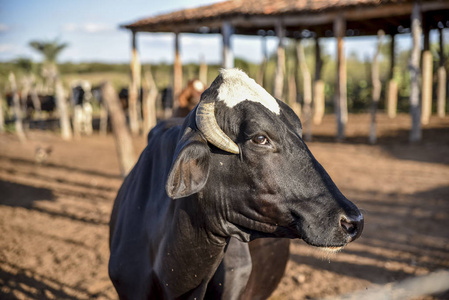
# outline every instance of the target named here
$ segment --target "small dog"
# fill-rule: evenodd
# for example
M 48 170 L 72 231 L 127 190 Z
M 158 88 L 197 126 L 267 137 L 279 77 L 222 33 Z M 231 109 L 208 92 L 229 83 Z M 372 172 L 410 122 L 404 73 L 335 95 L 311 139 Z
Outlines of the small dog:
M 50 155 L 52 151 L 52 147 L 50 146 L 47 147 L 37 146 L 35 152 L 35 159 L 36 163 L 41 164 L 45 164 Z

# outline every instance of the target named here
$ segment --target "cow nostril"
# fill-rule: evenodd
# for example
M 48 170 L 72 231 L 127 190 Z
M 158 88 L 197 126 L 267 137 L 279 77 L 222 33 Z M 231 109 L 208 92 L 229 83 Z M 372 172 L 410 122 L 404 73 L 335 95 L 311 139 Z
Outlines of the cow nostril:
M 343 219 L 342 219 L 340 223 L 341 223 L 341 225 L 346 232 L 352 235 L 356 229 L 354 225 L 353 224 L 348 222 Z
M 356 239 L 360 236 L 363 229 L 363 217 L 361 217 L 351 220 L 351 219 L 344 216 L 340 218 L 340 224 L 343 231 L 349 235 L 350 239 L 350 241 L 354 241 Z

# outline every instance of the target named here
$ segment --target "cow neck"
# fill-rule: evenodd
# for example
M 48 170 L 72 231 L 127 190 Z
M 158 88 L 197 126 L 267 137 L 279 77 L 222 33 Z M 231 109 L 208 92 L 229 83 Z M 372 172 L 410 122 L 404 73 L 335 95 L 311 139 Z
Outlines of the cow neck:
M 172 200 L 172 209 L 173 217 L 170 219 L 172 223 L 166 225 L 169 230 L 168 234 L 160 248 L 158 263 L 156 267 L 159 277 L 170 298 L 177 298 L 186 295 L 202 298 L 207 289 L 207 284 L 214 274 L 223 258 L 226 245 L 226 239 L 215 234 L 207 230 L 207 217 L 204 212 L 199 208 L 198 201 L 198 194 L 186 198 L 174 200 Z

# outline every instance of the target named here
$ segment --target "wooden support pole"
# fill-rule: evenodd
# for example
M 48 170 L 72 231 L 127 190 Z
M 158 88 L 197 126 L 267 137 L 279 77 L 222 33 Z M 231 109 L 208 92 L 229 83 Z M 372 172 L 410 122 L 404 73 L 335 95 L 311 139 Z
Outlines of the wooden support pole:
M 234 66 L 234 58 L 232 49 L 231 44 L 231 37 L 233 32 L 233 28 L 229 21 L 225 21 L 222 23 L 221 34 L 222 32 L 223 44 L 222 67 L 226 69 L 233 68 Z
M 398 86 L 394 76 L 395 64 L 395 34 L 391 34 L 390 53 L 390 70 L 388 87 L 387 102 L 387 113 L 390 118 L 395 118 L 397 113 Z
M 267 63 L 268 57 L 267 48 L 266 35 L 263 35 L 261 41 L 262 54 L 263 58 L 261 63 L 259 67 L 259 71 L 257 77 L 257 83 L 262 86 L 264 87 L 265 86 L 264 84 L 265 74 Z
M 102 103 L 100 103 L 100 125 L 99 132 L 101 136 L 106 136 L 107 134 L 108 115 L 108 111 L 105 105 L 102 100 Z
M 137 103 L 141 84 L 141 67 L 138 54 L 136 42 L 136 32 L 132 31 L 132 56 L 130 68 L 131 68 L 131 81 L 129 89 L 128 109 L 130 128 L 132 134 L 136 136 L 139 132 L 140 126 L 139 127 L 138 107 Z
M 336 115 L 337 127 L 337 139 L 342 141 L 345 137 L 345 127 L 347 123 L 348 117 L 347 103 L 346 70 L 346 63 L 344 51 L 344 38 L 346 30 L 346 22 L 342 14 L 341 14 L 336 17 L 334 24 L 334 34 L 337 39 L 337 79 L 336 94 L 334 100 L 334 107 Z
M 383 39 L 384 35 L 384 31 L 379 29 L 378 34 L 378 42 L 377 49 L 374 56 L 372 64 L 372 68 L 371 73 L 373 89 L 372 95 L 371 114 L 371 120 L 369 142 L 374 145 L 377 141 L 376 117 L 381 90 L 381 82 L 379 76 L 379 66 L 378 57 L 380 53 Z
M 111 123 L 120 164 L 121 174 L 124 178 L 129 173 L 136 161 L 135 156 L 134 149 L 131 136 L 126 125 L 126 118 L 121 106 L 118 96 L 111 84 L 112 83 L 107 82 L 101 87 L 103 99 L 111 117 Z
M 285 46 L 284 41 L 285 33 L 285 29 L 282 23 L 278 21 L 275 28 L 276 34 L 278 38 L 277 57 L 277 62 L 275 74 L 274 85 L 274 91 L 273 93 L 276 99 L 282 99 L 283 97 L 284 73 L 285 75 Z
M 445 115 L 446 105 L 446 94 L 447 76 L 445 66 L 444 43 L 444 33 L 442 28 L 439 28 L 439 48 L 440 46 L 439 55 L 439 59 L 438 78 L 437 101 L 437 113 L 440 118 L 444 118 L 446 114 Z
M 411 17 L 412 35 L 413 43 L 409 65 L 410 75 L 411 79 L 410 88 L 410 111 L 412 124 L 411 125 L 410 138 L 409 136 L 410 142 L 417 142 L 421 140 L 422 136 L 420 117 L 421 112 L 420 107 L 419 99 L 420 89 L 419 85 L 420 65 L 421 34 L 422 33 L 421 22 L 421 15 L 419 3 L 415 2 L 413 8 Z
M 64 91 L 61 80 L 57 75 L 55 81 L 54 79 L 55 84 L 56 102 L 59 114 L 61 131 L 61 135 L 63 140 L 71 140 L 72 138 L 72 131 L 68 114 L 67 105 L 67 103 Z
M 321 124 L 325 111 L 324 85 L 324 83 L 321 79 L 321 74 L 323 62 L 321 56 L 321 49 L 318 36 L 315 39 L 315 78 L 313 86 L 313 98 L 314 108 L 313 123 L 317 125 Z
M 296 47 L 296 51 L 301 72 L 303 80 L 304 103 L 303 114 L 304 133 L 304 137 L 306 141 L 310 141 L 312 137 L 311 128 L 312 111 L 311 107 L 312 97 L 312 84 L 310 72 L 307 65 L 305 58 L 304 49 L 301 43 L 301 40 L 298 40 Z
M 179 96 L 182 90 L 183 80 L 182 64 L 180 54 L 180 34 L 176 31 L 175 36 L 174 44 L 175 50 L 174 71 L 173 82 L 173 111 L 177 111 L 178 107 L 179 107 Z
M 433 68 L 432 55 L 430 49 L 430 29 L 426 25 L 424 32 L 424 50 L 422 56 L 423 61 L 422 62 L 422 104 L 421 123 L 424 125 L 428 124 L 429 122 L 432 111 L 432 82 Z

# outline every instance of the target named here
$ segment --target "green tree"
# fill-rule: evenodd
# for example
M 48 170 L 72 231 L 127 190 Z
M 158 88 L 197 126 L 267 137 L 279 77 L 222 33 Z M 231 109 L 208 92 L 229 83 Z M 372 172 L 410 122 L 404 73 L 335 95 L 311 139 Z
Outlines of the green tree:
M 30 47 L 31 47 L 44 56 L 44 63 L 51 63 L 55 64 L 58 56 L 68 45 L 67 43 L 61 43 L 58 38 L 54 40 L 50 41 L 42 41 L 36 40 L 29 43 Z
M 58 76 L 58 70 L 56 64 L 56 60 L 58 56 L 68 45 L 67 43 L 62 43 L 57 39 L 50 41 L 31 41 L 29 44 L 32 48 L 39 52 L 44 58 L 42 66 L 42 75 L 45 79 L 46 83 L 47 94 L 51 94 L 53 89 L 55 94 L 60 117 L 61 132 L 63 139 L 69 140 L 72 136 L 70 125 L 70 122 L 67 110 L 67 105 L 61 81 Z
M 54 86 L 54 81 L 58 73 L 56 62 L 57 58 L 60 54 L 69 44 L 61 42 L 57 38 L 49 41 L 38 40 L 32 41 L 29 44 L 30 47 L 34 49 L 42 55 L 44 59 L 42 66 L 42 76 L 46 79 L 47 88 L 51 89 L 50 87 Z

